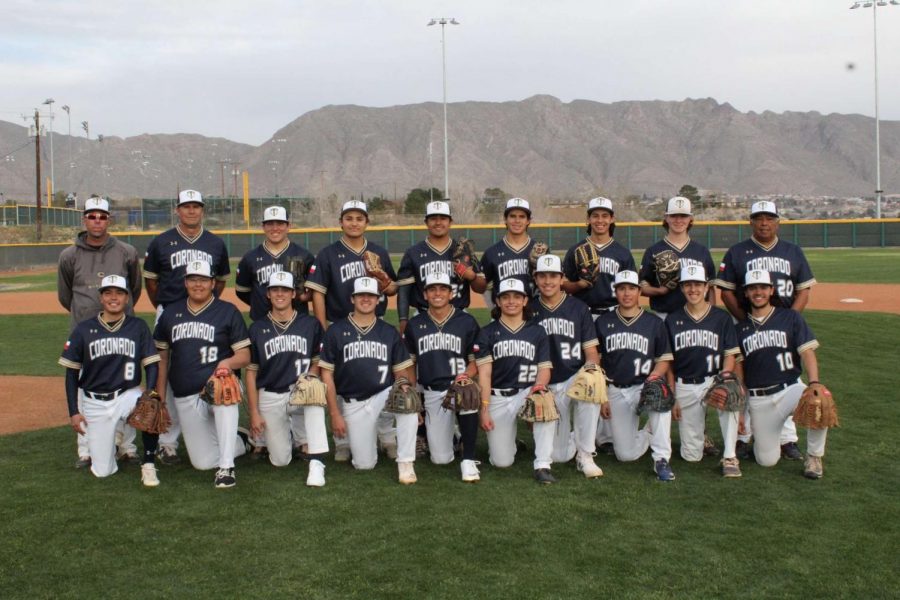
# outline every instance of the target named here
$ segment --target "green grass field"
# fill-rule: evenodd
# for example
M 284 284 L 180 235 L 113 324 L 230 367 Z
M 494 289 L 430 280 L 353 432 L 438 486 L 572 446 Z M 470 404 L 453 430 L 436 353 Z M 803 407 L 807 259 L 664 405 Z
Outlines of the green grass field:
M 678 480 L 668 485 L 655 482 L 648 457 L 626 465 L 598 456 L 607 476 L 588 482 L 570 464 L 555 466 L 560 484 L 544 488 L 532 482 L 529 455 L 506 471 L 482 465 L 482 483 L 462 485 L 456 465 L 441 467 L 418 461 L 419 484 L 407 488 L 395 483 L 395 466 L 383 460 L 373 472 L 357 473 L 345 465 L 327 463 L 328 486 L 317 491 L 305 487 L 305 466 L 296 464 L 282 469 L 240 458 L 237 465 L 238 486 L 232 490 L 214 490 L 211 472 L 198 472 L 185 465 L 160 469 L 161 487 L 143 490 L 134 466 L 102 481 L 72 467 L 75 444 L 69 429 L 60 428 L 0 437 L 0 511 L 4 532 L 0 553 L 0 595 L 5 598 L 221 596 L 355 598 L 407 597 L 640 598 L 701 597 L 892 597 L 897 589 L 898 518 L 897 484 L 900 479 L 891 434 L 900 424 L 895 387 L 886 375 L 896 369 L 895 335 L 900 316 L 811 312 L 807 316 L 823 345 L 819 353 L 823 378 L 838 398 L 843 427 L 830 433 L 824 480 L 813 482 L 800 477 L 800 464 L 784 462 L 767 470 L 745 462 L 743 480 L 723 480 L 713 459 L 695 465 L 673 459 Z M 0 319 L 0 370 L 5 373 L 62 374 L 56 364 L 66 317 L 25 316 Z M 487 455 L 482 434 L 478 454 Z M 712 437 L 721 438 L 710 418 Z

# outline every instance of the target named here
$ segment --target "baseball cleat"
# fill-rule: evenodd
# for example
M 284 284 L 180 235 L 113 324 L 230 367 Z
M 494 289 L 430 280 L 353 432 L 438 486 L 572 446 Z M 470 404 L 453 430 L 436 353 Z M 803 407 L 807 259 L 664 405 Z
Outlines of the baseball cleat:
M 603 476 L 603 470 L 593 461 L 593 455 L 579 452 L 576 458 L 576 467 L 578 471 L 583 473 L 586 478 L 598 478 Z
M 599 452 L 602 452 L 607 455 L 614 456 L 615 454 L 613 443 L 607 442 L 599 445 L 597 448 Z
M 76 469 L 81 469 L 86 468 L 91 466 L 92 462 L 90 456 L 81 456 L 75 461 L 74 465 Z
M 153 463 L 144 463 L 141 467 L 141 482 L 146 487 L 157 487 L 160 483 L 157 474 L 156 468 Z
M 703 455 L 713 457 L 717 456 L 721 453 L 719 449 L 712 440 L 712 439 L 707 436 L 704 436 Z
M 666 459 L 658 459 L 654 465 L 654 469 L 659 481 L 669 482 L 675 480 L 675 475 Z
M 416 484 L 417 479 L 412 462 L 398 462 L 398 466 L 399 482 L 402 484 L 407 485 Z
M 781 445 L 781 457 L 787 460 L 802 460 L 803 456 L 795 442 L 789 442 Z
M 425 458 L 429 452 L 429 447 L 426 436 L 417 436 L 415 452 L 416 452 L 416 458 Z
M 268 457 L 268 451 L 266 446 L 257 446 L 253 448 L 250 454 L 250 457 L 255 460 L 260 461 Z
M 177 454 L 176 450 L 170 447 L 160 446 L 157 451 L 157 456 L 160 462 L 165 465 L 178 465 L 181 461 Z
M 517 438 L 515 442 L 517 452 L 520 452 L 525 453 L 528 451 L 528 447 L 525 441 L 519 438 Z
M 543 468 L 534 470 L 534 477 L 537 482 L 543 485 L 548 485 L 553 484 L 557 482 L 556 478 L 552 475 L 550 468 Z
M 746 442 L 738 440 L 735 447 L 736 457 L 741 460 L 754 460 L 754 455 L 753 446 L 752 442 Z
M 233 468 L 221 468 L 217 470 L 215 477 L 214 484 L 216 488 L 227 488 L 234 487 L 236 484 L 235 473 Z
M 305 484 L 309 487 L 323 487 L 325 484 L 325 475 L 324 477 L 325 468 L 324 464 L 318 460 L 310 460 L 308 476 Z
M 478 482 L 480 479 L 480 473 L 477 466 L 479 462 L 472 460 L 462 460 L 460 464 L 462 479 L 463 482 Z
M 811 479 L 819 479 L 823 477 L 823 466 L 822 457 L 808 455 L 804 464 L 804 477 Z
M 130 452 L 121 452 L 117 454 L 116 460 L 124 464 L 129 465 L 141 465 L 141 460 L 136 453 Z
M 738 478 L 742 476 L 742 472 L 741 472 L 738 459 L 733 457 L 734 458 L 725 458 L 721 460 L 722 468 L 722 475 L 726 478 Z
M 397 459 L 397 445 L 395 441 L 391 441 L 382 444 L 382 449 L 388 459 L 395 460 Z
M 293 446 L 292 451 L 292 458 L 295 460 L 309 461 L 308 448 L 308 444 L 303 444 Z
M 249 454 L 253 452 L 256 447 L 251 438 L 250 431 L 243 427 L 237 427 L 237 434 L 242 441 L 245 449 L 245 454 Z
M 347 445 L 340 445 L 335 448 L 334 460 L 337 462 L 349 462 L 351 456 L 350 447 Z

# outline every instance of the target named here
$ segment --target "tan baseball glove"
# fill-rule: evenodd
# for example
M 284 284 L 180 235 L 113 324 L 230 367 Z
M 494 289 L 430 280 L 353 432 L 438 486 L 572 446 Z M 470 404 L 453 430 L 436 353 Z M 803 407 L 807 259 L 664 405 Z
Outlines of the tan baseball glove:
M 600 272 L 599 268 L 600 258 L 595 245 L 591 241 L 586 241 L 576 247 L 574 253 L 574 257 L 579 280 L 584 280 L 592 284 L 598 279 Z
M 299 376 L 294 386 L 289 400 L 289 404 L 297 406 L 326 406 L 326 385 L 318 376 L 308 373 Z
M 572 399 L 584 402 L 600 404 L 604 404 L 608 402 L 607 391 L 607 384 L 605 376 L 601 368 L 594 363 L 584 363 L 582 368 L 577 372 L 567 391 L 567 396 Z
M 540 385 L 533 386 L 529 395 L 525 398 L 525 402 L 518 415 L 523 421 L 532 423 L 556 421 L 560 418 L 553 393 L 548 390 L 545 386 Z
M 397 414 L 419 413 L 422 409 L 422 404 L 421 397 L 418 392 L 406 377 L 400 377 L 395 380 L 384 409 L 385 411 Z
M 823 429 L 840 426 L 836 406 L 831 393 L 825 386 L 819 383 L 812 383 L 803 392 L 793 415 L 795 423 L 798 427 L 803 427 L 811 429 Z

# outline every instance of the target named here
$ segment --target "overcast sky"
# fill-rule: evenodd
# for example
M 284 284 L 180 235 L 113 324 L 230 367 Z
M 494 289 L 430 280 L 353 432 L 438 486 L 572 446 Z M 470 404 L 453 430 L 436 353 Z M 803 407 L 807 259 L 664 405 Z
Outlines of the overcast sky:
M 441 27 L 425 27 L 430 17 L 455 17 L 461 25 L 447 27 L 448 101 L 508 101 L 546 93 L 566 101 L 676 100 L 710 97 L 744 111 L 815 111 L 874 115 L 872 9 L 849 10 L 850 0 L 454 0 L 312 0 L 191 0 L 140 2 L 129 0 L 4 0 L 0 31 L 0 119 L 22 124 L 21 113 L 32 112 L 47 97 L 56 99 L 55 112 L 68 103 L 74 132 L 84 119 L 90 122 L 91 136 L 191 132 L 259 145 L 301 114 L 332 103 L 383 106 L 441 100 Z M 878 8 L 881 119 L 900 120 L 900 5 Z M 56 118 L 54 130 L 66 132 L 67 122 L 64 114 Z

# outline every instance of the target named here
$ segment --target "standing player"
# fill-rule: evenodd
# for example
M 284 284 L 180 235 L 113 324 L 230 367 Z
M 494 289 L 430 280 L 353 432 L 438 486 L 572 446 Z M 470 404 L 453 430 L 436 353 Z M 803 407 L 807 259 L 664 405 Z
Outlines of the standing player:
M 797 311 L 769 305 L 774 289 L 772 277 L 765 270 L 751 270 L 746 274 L 743 287 L 750 305 L 748 317 L 737 325 L 737 333 L 742 355 L 738 363 L 738 374 L 742 374 L 749 393 L 749 409 L 755 437 L 754 452 L 757 463 L 763 466 L 775 466 L 780 457 L 779 439 L 786 419 L 792 415 L 806 386 L 799 378 L 805 369 L 809 384 L 818 383 L 819 372 L 815 350 L 819 344 L 804 319 Z M 807 433 L 807 456 L 804 467 L 804 475 L 812 480 L 823 476 L 822 458 L 824 454 L 827 434 L 827 429 L 809 429 Z
M 449 387 L 456 378 L 462 375 L 475 379 L 477 375 L 474 353 L 475 342 L 479 329 L 475 318 L 453 306 L 453 287 L 447 273 L 429 273 L 426 278 L 424 293 L 429 307 L 412 318 L 403 335 L 406 346 L 415 364 L 418 384 L 424 388 L 424 406 L 426 413 L 428 444 L 431 460 L 435 464 L 450 464 L 453 460 L 454 412 L 442 408 L 442 403 Z M 462 411 L 457 410 L 457 418 L 461 434 L 463 459 L 460 466 L 463 482 L 479 481 L 479 473 L 475 459 L 475 447 L 478 425 L 478 410 Z
M 221 238 L 204 229 L 202 224 L 204 205 L 201 194 L 193 190 L 185 190 L 180 192 L 177 209 L 178 225 L 154 237 L 148 246 L 145 256 L 143 272 L 147 294 L 157 313 L 157 321 L 167 305 L 188 298 L 184 283 L 186 265 L 197 260 L 209 263 L 216 280 L 214 294 L 220 295 L 230 272 L 230 267 L 227 249 Z M 181 430 L 177 410 L 172 410 L 172 424 L 167 433 L 160 435 L 159 458 L 163 464 L 177 464 L 180 460 L 177 454 L 178 440 Z
M 272 273 L 288 270 L 289 259 L 300 259 L 303 263 L 303 277 L 307 278 L 315 257 L 310 252 L 287 238 L 290 224 L 286 210 L 280 206 L 270 206 L 264 210 L 262 224 L 265 239 L 262 244 L 246 253 L 239 263 L 236 274 L 235 287 L 238 298 L 250 306 L 250 317 L 253 322 L 264 319 L 271 307 L 267 294 L 267 285 Z M 306 444 L 306 434 L 303 428 L 302 411 L 292 412 L 295 454 L 304 454 L 300 447 Z M 302 294 L 298 295 L 292 303 L 294 309 L 300 314 L 307 315 L 310 292 L 306 289 Z M 258 458 L 264 455 L 266 450 L 265 434 L 261 432 L 255 439 L 254 457 Z
M 758 201 L 751 206 L 750 222 L 753 235 L 747 240 L 740 242 L 728 250 L 720 266 L 719 275 L 715 283 L 721 290 L 722 301 L 737 321 L 745 319 L 750 306 L 741 284 L 749 271 L 762 270 L 769 272 L 775 289 L 775 302 L 779 305 L 802 313 L 808 302 L 811 288 L 816 282 L 808 262 L 801 248 L 794 244 L 778 238 L 779 219 L 776 206 L 772 201 Z M 792 417 L 788 417 L 781 438 L 782 457 L 789 460 L 801 460 L 802 455 L 797 445 L 798 438 Z M 751 450 L 749 443 L 752 432 L 748 431 L 738 442 L 738 454 L 749 457 Z
M 562 284 L 563 290 L 587 304 L 595 320 L 602 314 L 614 309 L 617 303 L 613 290 L 613 284 L 617 273 L 623 270 L 636 270 L 633 257 L 629 250 L 614 240 L 613 236 L 616 225 L 612 202 L 608 198 L 598 197 L 590 200 L 587 209 L 587 237 L 584 241 L 574 245 L 568 250 L 563 261 L 563 271 L 566 278 Z M 585 243 L 592 244 L 599 256 L 599 264 L 597 278 L 591 279 L 590 274 L 582 273 L 575 261 L 576 248 Z M 599 422 L 596 443 L 598 448 L 606 454 L 614 454 L 611 424 L 606 418 Z
M 241 314 L 233 305 L 214 297 L 214 279 L 208 261 L 198 260 L 186 264 L 184 283 L 189 298 L 169 304 L 158 320 L 154 335 L 161 358 L 159 393 L 171 390 L 170 405 L 178 413 L 189 458 L 194 468 L 201 470 L 218 468 L 213 482 L 218 489 L 235 486 L 234 458 L 249 450 L 247 440 L 238 435 L 239 404 L 223 405 L 210 405 L 200 399 L 200 394 L 208 379 L 219 369 L 235 370 L 247 366 L 250 356 L 248 333 Z
M 596 434 L 601 410 L 601 404 L 571 400 L 567 395 L 567 391 L 579 369 L 587 362 L 599 365 L 598 341 L 590 311 L 584 303 L 577 299 L 566 295 L 560 287 L 563 278 L 560 258 L 554 255 L 546 255 L 539 258 L 535 270 L 535 279 L 540 296 L 533 320 L 545 330 L 548 337 L 552 368 L 549 390 L 554 393 L 560 418 L 556 423 L 553 454 L 553 462 L 564 463 L 576 457 L 576 468 L 589 478 L 601 477 L 604 471 L 594 463 Z M 574 435 L 572 424 L 574 418 Z
M 142 320 L 126 314 L 129 297 L 129 287 L 126 279 L 118 275 L 110 275 L 103 278 L 98 286 L 102 311 L 97 315 L 83 321 L 72 331 L 58 363 L 66 368 L 66 393 L 71 425 L 76 432 L 86 436 L 92 473 L 98 477 L 106 477 L 117 472 L 115 440 L 117 425 L 127 419 L 140 396 L 141 368 L 146 369 L 147 389 L 153 389 L 157 383 L 159 356 L 156 352 L 149 329 Z M 142 433 L 143 448 L 142 481 L 146 487 L 159 486 L 154 460 L 158 436 Z M 79 407 L 79 396 L 83 397 Z
M 709 293 L 708 274 L 703 266 L 691 265 L 680 270 L 680 292 L 686 299 L 686 305 L 668 314 L 665 323 L 674 357 L 673 366 L 675 380 L 676 418 L 679 414 L 680 456 L 688 462 L 699 462 L 704 454 L 704 439 L 706 408 L 702 400 L 715 375 L 723 371 L 734 371 L 735 357 L 739 352 L 734 326 L 731 317 L 723 310 L 712 306 L 707 300 Z M 722 461 L 722 472 L 724 477 L 741 477 L 741 472 L 735 451 L 738 429 L 739 413 L 719 410 L 718 415 L 724 442 L 724 457 Z
M 133 307 L 141 293 L 140 268 L 136 248 L 111 236 L 108 230 L 111 218 L 108 201 L 100 198 L 90 198 L 85 203 L 83 214 L 83 224 L 85 231 L 79 233 L 73 245 L 63 250 L 59 257 L 58 280 L 58 296 L 60 304 L 70 313 L 70 332 L 81 322 L 89 318 L 96 317 L 102 308 L 97 291 L 103 277 L 108 274 L 123 274 L 127 281 L 128 302 L 125 308 L 126 314 L 133 315 Z M 118 456 L 132 462 L 138 460 L 134 443 L 135 430 L 126 424 L 122 424 L 123 437 Z M 87 437 L 78 433 L 76 468 L 83 468 L 90 465 Z
M 321 352 L 320 365 L 323 380 L 326 385 L 332 428 L 336 437 L 348 439 L 354 468 L 361 470 L 372 470 L 377 462 L 376 437 L 388 435 L 391 429 L 392 421 L 396 420 L 398 480 L 403 484 L 413 484 L 417 481 L 414 469 L 416 428 L 418 424 L 418 414 L 390 414 L 383 411 L 395 377 L 405 375 L 413 364 L 397 330 L 375 315 L 380 293 L 378 282 L 371 277 L 360 277 L 355 280 L 351 299 L 354 307 L 352 314 L 332 324 L 325 334 Z M 343 405 L 343 411 L 337 408 L 338 401 Z
M 307 486 L 320 487 L 325 485 L 323 460 L 328 450 L 324 407 L 318 406 L 293 407 L 289 403 L 292 387 L 299 376 L 308 372 L 318 375 L 318 354 L 323 334 L 321 326 L 318 321 L 308 315 L 300 314 L 291 306 L 294 295 L 294 281 L 291 272 L 276 271 L 270 275 L 267 287 L 267 300 L 273 308 L 264 318 L 254 321 L 250 328 L 251 356 L 246 375 L 251 431 L 258 438 L 264 431 L 269 444 L 269 459 L 273 466 L 287 466 L 292 460 L 292 413 L 297 412 L 304 423 L 304 431 L 309 437 L 310 466 L 307 481 Z
M 644 253 L 639 274 L 642 294 L 650 298 L 650 306 L 656 315 L 664 320 L 668 314 L 683 307 L 686 301 L 681 288 L 677 286 L 671 288 L 660 285 L 657 274 L 654 259 L 657 254 L 668 250 L 674 252 L 679 259 L 680 269 L 692 266 L 698 267 L 705 270 L 707 281 L 715 277 L 715 265 L 708 249 L 690 238 L 689 232 L 693 225 L 692 209 L 690 199 L 677 196 L 669 199 L 662 226 L 667 232 L 664 238 L 647 248 Z M 714 303 L 714 293 L 711 287 L 706 299 Z
M 648 421 L 644 429 L 639 429 L 639 418 L 636 411 L 644 381 L 652 377 L 665 377 L 673 358 L 663 322 L 643 310 L 639 304 L 640 290 L 637 272 L 629 270 L 617 272 L 614 283 L 618 306 L 615 310 L 602 315 L 595 321 L 604 367 L 609 383 L 608 392 L 615 452 L 617 459 L 624 462 L 637 460 L 650 448 L 652 452 L 653 469 L 660 481 L 670 481 L 676 478 L 670 466 L 671 450 L 670 428 L 672 416 L 670 412 L 649 411 Z
M 530 392 L 546 387 L 550 380 L 552 366 L 547 335 L 543 329 L 531 320 L 531 310 L 527 308 L 528 296 L 524 285 L 517 277 L 502 280 L 497 288 L 497 304 L 492 312 L 493 320 L 480 331 L 475 347 L 479 381 L 482 391 L 481 426 L 487 433 L 490 462 L 495 467 L 504 468 L 513 465 L 516 453 L 517 416 Z M 533 435 L 535 444 L 534 477 L 540 484 L 551 484 L 557 482 L 551 471 L 552 455 L 556 423 L 551 421 L 533 423 Z
M 500 281 L 512 278 L 521 281 L 529 297 L 534 297 L 535 290 L 529 258 L 536 241 L 529 236 L 528 230 L 532 214 L 528 200 L 520 198 L 511 198 L 507 202 L 504 214 L 506 233 L 503 239 L 486 249 L 482 257 L 482 273 L 477 277 L 484 278 L 484 282 L 476 280 L 471 286 L 476 292 L 486 289 L 492 290 L 491 301 L 495 302 Z

